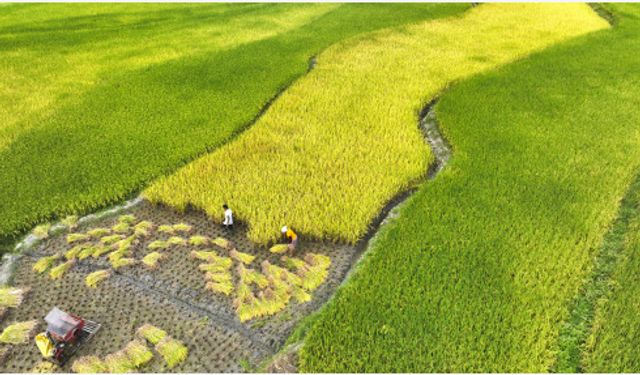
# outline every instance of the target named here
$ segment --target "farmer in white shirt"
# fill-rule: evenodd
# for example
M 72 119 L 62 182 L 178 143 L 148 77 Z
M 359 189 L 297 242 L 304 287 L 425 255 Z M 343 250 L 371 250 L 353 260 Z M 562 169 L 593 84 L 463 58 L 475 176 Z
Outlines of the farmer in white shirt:
M 223 224 L 226 229 L 233 229 L 233 213 L 231 209 L 229 208 L 227 204 L 223 204 L 224 214 L 224 219 Z

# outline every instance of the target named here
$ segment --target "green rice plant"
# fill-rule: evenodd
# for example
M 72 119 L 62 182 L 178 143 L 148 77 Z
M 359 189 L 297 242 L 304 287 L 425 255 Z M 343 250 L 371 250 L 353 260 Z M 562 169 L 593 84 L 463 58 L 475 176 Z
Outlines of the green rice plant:
M 32 234 L 39 239 L 46 239 L 49 235 L 49 231 L 51 227 L 51 223 L 46 223 L 37 226 L 32 230 Z
M 125 351 L 122 350 L 117 352 L 110 354 L 106 356 L 104 362 L 110 373 L 126 373 L 135 372 L 136 367 L 133 361 L 127 354 Z
M 116 233 L 124 234 L 128 233 L 131 229 L 130 225 L 126 222 L 118 222 L 118 223 L 111 227 L 111 230 Z
M 138 340 L 134 340 L 129 343 L 123 350 L 132 361 L 136 368 L 139 368 L 143 366 L 153 359 L 153 354 L 151 350 L 147 347 L 145 343 Z
M 28 344 L 30 337 L 34 334 L 38 324 L 38 320 L 31 320 L 12 324 L 6 327 L 0 335 L 0 343 L 16 345 Z
M 181 342 L 169 336 L 166 336 L 159 342 L 155 346 L 156 349 L 161 355 L 164 359 L 168 367 L 171 369 L 181 363 L 187 358 L 188 354 L 188 348 Z
M 76 255 L 78 260 L 83 260 L 95 254 L 95 252 L 103 248 L 102 246 L 93 246 L 91 245 L 86 247 Z
M 205 275 L 205 280 L 208 281 L 222 283 L 231 283 L 232 281 L 232 277 L 231 273 L 227 272 L 218 272 L 214 273 L 210 272 L 206 272 Z
M 111 233 L 111 229 L 107 228 L 93 228 L 85 233 L 94 238 L 101 238 L 106 236 L 110 234 Z
M 205 288 L 211 291 L 224 294 L 226 295 L 230 295 L 233 291 L 234 287 L 230 280 L 225 282 L 207 282 Z
M 108 270 L 100 270 L 91 273 L 86 277 L 85 282 L 86 285 L 91 288 L 96 288 L 98 284 L 105 280 L 111 276 L 111 272 Z
M 0 287 L 0 308 L 15 308 L 22 304 L 26 296 L 30 290 L 29 288 Z
M 54 363 L 47 361 L 42 361 L 39 363 L 30 370 L 29 373 L 54 373 L 57 367 Z
M 63 277 L 66 272 L 76 263 L 76 259 L 71 259 L 55 267 L 51 268 L 50 272 L 49 270 L 49 275 L 52 280 L 57 280 Z
M 268 250 L 272 253 L 280 254 L 281 253 L 285 253 L 289 248 L 290 247 L 286 244 L 277 244 L 273 246 Z
M 187 242 L 186 239 L 183 238 L 178 236 L 171 236 L 167 241 L 168 244 L 172 246 L 186 246 Z
M 247 265 L 248 265 L 254 261 L 255 257 L 253 255 L 238 251 L 234 249 L 229 252 L 230 257 L 238 261 Z
M 143 265 L 149 269 L 156 269 L 159 261 L 165 258 L 163 257 L 166 257 L 162 254 L 157 252 L 152 252 L 143 257 L 142 261 Z
M 102 245 L 95 245 L 96 250 L 94 252 L 92 255 L 93 258 L 97 258 L 96 259 L 109 252 L 112 250 L 110 247 Z
M 233 243 L 229 240 L 222 237 L 217 237 L 210 242 L 214 244 L 217 246 L 227 250 L 232 250 L 233 248 Z
M 108 373 L 109 369 L 104 361 L 97 356 L 92 355 L 79 358 L 75 361 L 70 369 L 76 373 Z
M 189 238 L 189 244 L 195 246 L 206 246 L 209 242 L 210 241 L 208 237 L 200 235 L 194 235 Z
M 61 256 L 60 254 L 55 254 L 50 256 L 42 257 L 33 265 L 32 269 L 36 272 L 40 274 L 41 274 L 48 270 L 52 265 L 52 264 L 62 257 Z
M 120 223 L 124 223 L 128 225 L 132 224 L 135 222 L 136 218 L 134 215 L 128 214 L 123 214 L 125 215 L 120 215 L 118 218 L 118 222 Z
M 122 267 L 126 267 L 131 266 L 137 264 L 137 260 L 133 258 L 120 258 L 109 262 L 114 269 L 118 269 Z
M 77 242 L 84 241 L 89 239 L 89 235 L 82 233 L 72 233 L 68 235 L 67 235 L 66 239 L 69 244 Z
M 152 344 L 158 344 L 161 340 L 167 336 L 167 332 L 161 329 L 149 324 L 145 324 L 139 328 L 136 333 L 138 336 L 146 340 Z
M 158 228 L 158 232 L 164 233 L 170 235 L 176 234 L 175 233 L 175 231 L 172 225 L 160 225 Z
M 169 243 L 166 241 L 160 240 L 156 240 L 148 244 L 147 248 L 152 250 L 161 249 L 165 249 L 169 247 Z
M 102 237 L 100 241 L 102 244 L 109 245 L 119 241 L 125 238 L 123 235 L 117 234 L 113 234 L 115 235 L 111 235 Z
M 175 232 L 180 232 L 187 233 L 191 231 L 192 230 L 192 226 L 188 224 L 184 223 L 177 223 L 179 224 L 174 224 L 172 227 Z
M 61 220 L 61 223 L 71 230 L 75 229 L 77 227 L 78 217 L 77 215 L 70 215 Z

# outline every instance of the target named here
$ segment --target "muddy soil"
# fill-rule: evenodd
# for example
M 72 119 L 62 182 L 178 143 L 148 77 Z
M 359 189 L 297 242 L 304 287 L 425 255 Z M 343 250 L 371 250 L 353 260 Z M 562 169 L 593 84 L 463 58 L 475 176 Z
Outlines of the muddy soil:
M 89 272 L 110 267 L 105 258 L 80 260 L 61 280 L 51 281 L 47 275 L 39 276 L 30 269 L 40 257 L 62 252 L 70 248 L 63 234 L 47 239 L 26 252 L 17 262 L 12 285 L 32 287 L 32 292 L 22 306 L 9 312 L 1 324 L 0 328 L 12 321 L 43 318 L 53 306 L 103 324 L 102 329 L 90 343 L 76 354 L 75 358 L 89 354 L 105 355 L 118 350 L 133 338 L 135 329 L 146 322 L 166 330 L 189 347 L 190 353 L 187 361 L 171 371 L 176 372 L 243 372 L 276 352 L 282 345 L 300 319 L 317 309 L 332 295 L 349 270 L 356 257 L 356 249 L 350 246 L 316 242 L 302 242 L 295 256 L 303 257 L 308 251 L 328 255 L 332 261 L 327 280 L 313 292 L 313 299 L 303 305 L 293 301 L 282 311 L 274 315 L 240 323 L 232 305 L 232 298 L 206 290 L 202 271 L 198 270 L 199 261 L 191 259 L 189 255 L 194 246 L 180 246 L 160 251 L 168 256 L 156 270 L 147 270 L 141 265 L 121 268 L 95 290 L 85 286 L 84 279 Z M 259 263 L 266 259 L 275 264 L 280 264 L 280 255 L 270 253 L 266 247 L 256 246 L 246 239 L 246 228 L 240 224 L 231 232 L 214 223 L 202 212 L 179 213 L 171 209 L 144 202 L 127 210 L 139 220 L 151 220 L 155 225 L 185 223 L 192 225 L 191 233 L 182 237 L 198 234 L 213 238 L 221 236 L 233 241 L 239 251 L 256 255 L 251 267 L 259 269 Z M 5 364 L 0 364 L 0 372 L 26 372 L 41 360 L 37 348 L 32 344 L 15 347 Z M 151 241 L 170 238 L 167 234 L 156 232 L 135 246 L 133 256 L 139 260 L 150 251 L 146 247 Z M 118 215 L 77 227 L 76 232 L 83 232 L 92 228 L 114 226 Z M 156 372 L 167 371 L 159 357 L 143 371 Z M 61 371 L 71 371 L 68 363 Z

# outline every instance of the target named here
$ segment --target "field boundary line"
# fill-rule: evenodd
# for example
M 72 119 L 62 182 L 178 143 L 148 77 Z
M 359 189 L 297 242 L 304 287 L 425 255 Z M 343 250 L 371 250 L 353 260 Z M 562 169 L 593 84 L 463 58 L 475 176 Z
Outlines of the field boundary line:
M 586 342 L 592 330 L 595 317 L 599 306 L 614 289 L 612 282 L 612 277 L 621 258 L 624 254 L 626 237 L 632 220 L 640 215 L 638 211 L 636 196 L 640 189 L 640 173 L 637 173 L 621 201 L 616 217 L 604 237 L 593 263 L 593 268 L 570 305 L 570 313 L 559 333 L 557 341 L 559 348 L 555 363 L 549 371 L 564 373 L 573 372 L 584 372 L 582 365 L 582 360 Z
M 440 130 L 435 108 L 442 94 L 438 93 L 418 112 L 418 126 L 425 142 L 431 149 L 434 159 L 427 168 L 425 175 L 416 182 L 413 187 L 398 193 L 385 205 L 369 226 L 368 232 L 355 246 L 355 250 L 351 262 L 352 266 L 333 294 L 320 308 L 304 318 L 298 325 L 290 336 L 299 335 L 299 330 L 305 331 L 301 336 L 301 340 L 292 343 L 287 340 L 281 349 L 259 367 L 264 372 L 280 372 L 277 370 L 286 370 L 290 373 L 293 368 L 297 373 L 298 366 L 297 362 L 299 351 L 304 347 L 304 337 L 309 326 L 305 322 L 313 321 L 313 317 L 317 315 L 332 301 L 338 290 L 346 284 L 357 270 L 360 264 L 366 257 L 372 244 L 381 230 L 398 217 L 400 207 L 425 183 L 434 179 L 446 166 L 451 158 L 453 153 L 451 145 Z

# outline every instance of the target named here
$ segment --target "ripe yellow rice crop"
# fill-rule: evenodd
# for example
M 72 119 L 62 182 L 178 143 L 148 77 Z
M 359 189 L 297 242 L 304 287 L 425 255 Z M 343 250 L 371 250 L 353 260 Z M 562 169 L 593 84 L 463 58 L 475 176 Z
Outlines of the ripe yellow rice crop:
M 74 246 L 66 251 L 64 255 L 65 259 L 70 260 L 75 259 L 82 250 L 88 246 L 90 245 L 88 244 L 81 244 Z
M 161 225 L 158 227 L 158 231 L 162 233 L 170 234 L 171 235 L 175 234 L 175 230 L 174 230 L 173 226 L 169 225 Z
M 109 235 L 111 232 L 111 230 L 107 228 L 95 228 L 86 232 L 86 234 L 94 238 L 100 238 Z
M 233 249 L 233 243 L 230 241 L 222 237 L 218 237 L 211 241 L 211 242 L 217 246 L 218 246 L 224 249 L 229 250 Z
M 90 355 L 79 358 L 74 362 L 71 368 L 73 372 L 80 373 L 106 373 L 108 370 L 107 366 L 103 360 L 98 357 L 94 355 Z
M 34 271 L 41 274 L 48 270 L 54 262 L 58 260 L 61 256 L 58 254 L 53 254 L 55 255 L 40 258 L 34 265 L 33 268 Z
M 0 335 L 0 343 L 16 345 L 27 344 L 30 338 L 34 333 L 38 324 L 37 320 L 15 323 L 6 327 Z
M 145 324 L 137 330 L 137 335 L 142 338 L 155 345 L 167 336 L 167 332 L 161 329 L 149 324 Z
M 94 255 L 93 254 L 98 250 L 102 248 L 101 247 L 89 245 L 80 251 L 77 255 L 77 259 L 82 260 L 87 258 Z
M 187 233 L 191 231 L 192 230 L 192 226 L 188 224 L 184 223 L 177 223 L 179 224 L 174 224 L 172 227 L 175 232 L 180 232 Z
M 165 249 L 170 246 L 169 245 L 166 241 L 160 240 L 155 240 L 148 245 L 147 248 L 152 250 L 161 249 Z
M 199 235 L 194 235 L 189 238 L 189 244 L 195 246 L 203 246 L 207 245 L 210 241 L 208 237 Z
M 111 272 L 107 270 L 100 270 L 89 274 L 86 278 L 85 281 L 86 285 L 91 288 L 96 288 L 99 283 L 105 280 L 111 276 Z
M 160 253 L 156 252 L 151 252 L 143 257 L 142 262 L 146 267 L 150 269 L 154 269 L 157 268 L 158 262 L 164 258 L 164 255 Z
M 278 254 L 286 252 L 288 249 L 289 248 L 287 244 L 276 244 L 270 248 L 270 252 L 272 253 L 276 253 Z
M 49 235 L 49 231 L 51 227 L 51 224 L 47 223 L 36 226 L 32 231 L 32 234 L 36 237 L 40 239 L 44 239 L 48 237 Z
M 155 348 L 162 356 L 170 369 L 174 368 L 174 367 L 182 362 L 187 358 L 188 354 L 188 348 L 181 342 L 169 336 L 165 336 L 161 341 L 156 344 Z
M 106 356 L 104 361 L 110 373 L 124 373 L 135 372 L 136 367 L 132 359 L 123 351 L 120 351 L 113 353 Z
M 106 245 L 112 244 L 124 238 L 124 236 L 123 235 L 115 234 L 113 235 L 105 236 L 101 238 L 100 242 Z
M 139 368 L 143 366 L 153 359 L 153 354 L 146 344 L 138 340 L 134 340 L 129 343 L 124 349 L 124 351 L 131 360 L 135 366 L 135 367 Z
M 75 229 L 77 227 L 78 217 L 77 215 L 70 215 L 61 220 L 61 223 L 71 230 Z
M 230 272 L 206 272 L 205 275 L 205 280 L 213 282 L 219 282 L 230 283 L 232 280 L 232 276 Z
M 70 244 L 76 242 L 84 241 L 88 239 L 89 239 L 89 235 L 82 233 L 72 233 L 68 235 L 67 236 L 67 242 Z
M 247 265 L 248 265 L 254 261 L 255 257 L 253 255 L 238 251 L 234 249 L 229 252 L 230 257 L 238 261 Z
M 24 300 L 29 290 L 28 288 L 22 288 L 4 287 L 0 287 L 0 308 L 15 308 L 19 306 Z
M 178 246 L 184 246 L 188 243 L 187 242 L 184 238 L 177 236 L 171 236 L 167 241 L 167 242 L 169 245 Z
M 98 258 L 110 251 L 111 251 L 111 248 L 107 247 L 108 246 L 96 245 L 96 249 L 92 255 L 92 257 L 97 258 Z
M 61 278 L 75 263 L 75 259 L 71 259 L 66 262 L 59 265 L 55 267 L 50 270 L 49 275 L 52 280 L 56 280 Z
M 115 269 L 120 269 L 118 268 L 125 267 L 135 265 L 137 262 L 137 260 L 133 258 L 120 258 L 110 262 L 111 266 Z
M 126 222 L 119 222 L 111 228 L 113 232 L 118 233 L 125 234 L 123 233 L 128 233 L 131 229 L 130 225 Z
M 595 16 L 586 4 L 487 4 L 470 10 L 465 16 L 419 23 L 396 30 L 385 30 L 335 44 L 319 55 L 317 67 L 290 87 L 251 128 L 233 141 L 152 184 L 143 194 L 151 202 L 162 202 L 183 211 L 188 205 L 200 208 L 218 221 L 218 208 L 224 201 L 234 206 L 237 218 L 250 224 L 249 238 L 262 244 L 278 239 L 280 226 L 291 222 L 303 234 L 353 243 L 362 237 L 373 219 L 393 196 L 424 176 L 432 156 L 417 125 L 417 114 L 424 105 L 452 82 L 504 65 L 553 44 L 593 31 L 609 27 L 605 21 Z
M 136 219 L 134 215 L 128 214 L 124 214 L 126 215 L 120 215 L 118 218 L 118 223 L 133 224 L 133 221 L 134 223 Z
M 227 282 L 207 282 L 205 286 L 206 288 L 207 289 L 214 292 L 221 293 L 226 295 L 230 295 L 233 291 L 234 287 L 232 283 L 229 281 L 225 281 Z
M 134 235 L 137 237 L 145 237 L 149 236 L 153 228 L 153 224 L 149 221 L 142 221 L 140 222 L 134 226 Z

